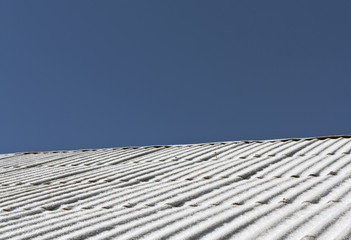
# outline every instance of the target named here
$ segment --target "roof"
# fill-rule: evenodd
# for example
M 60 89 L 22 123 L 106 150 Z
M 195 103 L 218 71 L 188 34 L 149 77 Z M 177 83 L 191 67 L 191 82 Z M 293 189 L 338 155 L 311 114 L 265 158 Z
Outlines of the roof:
M 183 145 L 117 148 L 107 149 L 7 154 L 0 154 L 0 239 L 183 239 L 351 239 L 351 136 L 333 136 L 304 139 L 285 139 L 261 141 L 245 141 Z

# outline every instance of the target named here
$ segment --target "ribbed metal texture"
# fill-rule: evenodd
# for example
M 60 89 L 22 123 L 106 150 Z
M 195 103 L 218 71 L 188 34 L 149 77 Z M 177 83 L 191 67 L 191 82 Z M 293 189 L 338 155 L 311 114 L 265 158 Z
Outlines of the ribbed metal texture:
M 320 138 L 230 142 L 205 144 L 124 148 L 59 152 L 8 154 L 0 155 L 0 239 L 204 239 L 351 239 L 351 138 L 343 136 Z

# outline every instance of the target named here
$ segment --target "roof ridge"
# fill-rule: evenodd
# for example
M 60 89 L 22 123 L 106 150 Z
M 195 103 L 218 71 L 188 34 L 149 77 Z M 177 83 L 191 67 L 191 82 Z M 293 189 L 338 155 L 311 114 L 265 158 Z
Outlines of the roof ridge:
M 286 138 L 276 139 L 254 140 L 243 140 L 229 141 L 209 142 L 203 143 L 183 144 L 161 145 L 136 146 L 120 147 L 107 148 L 89 149 L 67 150 L 48 151 L 28 152 L 21 152 L 1 154 L 0 155 L 13 154 L 17 155 L 38 154 L 42 153 L 46 154 L 51 153 L 57 153 L 80 152 L 94 151 L 103 150 L 107 150 L 128 149 L 151 148 L 161 148 L 178 147 L 185 146 L 204 145 L 223 144 L 243 142 L 250 143 L 259 142 L 257 143 L 268 142 L 288 141 L 311 140 L 316 139 L 321 140 L 328 139 L 347 138 L 351 138 L 351 135 L 330 135 L 328 136 L 307 137 L 303 138 Z

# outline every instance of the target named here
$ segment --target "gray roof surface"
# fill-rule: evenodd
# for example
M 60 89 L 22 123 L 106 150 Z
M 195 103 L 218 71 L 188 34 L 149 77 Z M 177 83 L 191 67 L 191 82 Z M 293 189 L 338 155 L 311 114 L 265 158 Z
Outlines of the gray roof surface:
M 351 239 L 351 136 L 331 136 L 302 139 L 290 139 L 226 142 L 185 145 L 138 147 L 88 150 L 7 154 L 0 155 L 0 239 L 271 239 Z

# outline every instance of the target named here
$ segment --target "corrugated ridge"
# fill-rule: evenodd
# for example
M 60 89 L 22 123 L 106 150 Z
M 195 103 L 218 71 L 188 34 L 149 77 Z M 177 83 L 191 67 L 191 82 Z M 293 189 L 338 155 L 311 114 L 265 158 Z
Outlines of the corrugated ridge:
M 151 148 L 162 148 L 177 147 L 181 147 L 186 146 L 191 147 L 195 145 L 201 145 L 199 146 L 208 145 L 220 144 L 233 143 L 251 143 L 258 142 L 256 143 L 269 142 L 275 142 L 279 141 L 281 142 L 288 141 L 311 140 L 316 139 L 321 140 L 328 139 L 347 138 L 351 138 L 351 135 L 332 135 L 328 136 L 309 137 L 301 138 L 284 138 L 280 139 L 258 140 L 243 140 L 233 141 L 211 142 L 206 143 L 186 144 L 163 145 L 138 146 L 121 147 L 113 148 L 90 149 L 68 150 L 45 151 L 33 152 L 20 152 L 14 153 L 0 154 L 9 157 L 20 155 L 43 154 L 61 153 L 84 152 L 98 151 L 113 150 L 128 149 Z

